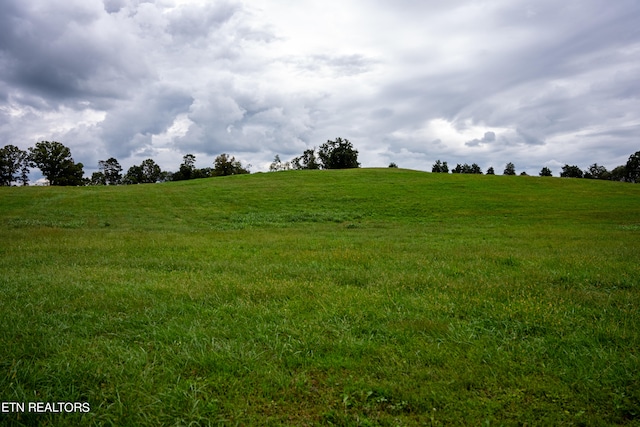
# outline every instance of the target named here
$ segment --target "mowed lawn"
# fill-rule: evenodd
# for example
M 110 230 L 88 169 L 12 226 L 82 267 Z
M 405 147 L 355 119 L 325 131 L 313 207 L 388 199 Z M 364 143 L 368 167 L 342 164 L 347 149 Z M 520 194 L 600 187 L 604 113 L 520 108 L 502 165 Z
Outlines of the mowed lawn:
M 42 187 L 0 188 L 0 402 L 89 402 L 90 413 L 0 413 L 0 425 L 102 425 L 125 426 L 199 425 L 640 425 L 640 185 L 580 179 L 432 174 L 398 169 L 362 169 L 338 171 L 293 171 L 132 186 L 67 188 Z

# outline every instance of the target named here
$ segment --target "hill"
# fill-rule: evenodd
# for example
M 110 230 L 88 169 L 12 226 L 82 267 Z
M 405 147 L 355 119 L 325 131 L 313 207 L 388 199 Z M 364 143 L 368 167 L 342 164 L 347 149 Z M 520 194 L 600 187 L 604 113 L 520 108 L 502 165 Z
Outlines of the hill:
M 280 172 L 137 186 L 61 188 L 51 187 L 0 188 L 0 402 L 87 402 L 92 409 L 69 414 L 2 413 L 2 421 L 18 423 L 149 425 L 174 424 L 481 424 L 625 424 L 639 421 L 640 275 L 640 186 L 613 182 L 551 178 L 432 174 L 395 168 Z

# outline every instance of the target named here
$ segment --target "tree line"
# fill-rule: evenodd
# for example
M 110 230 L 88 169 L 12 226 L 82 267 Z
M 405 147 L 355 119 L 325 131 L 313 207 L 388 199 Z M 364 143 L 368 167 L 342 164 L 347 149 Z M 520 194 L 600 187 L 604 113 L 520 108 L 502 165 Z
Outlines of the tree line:
M 174 172 L 162 171 L 153 159 L 146 159 L 139 165 L 131 166 L 124 175 L 123 169 L 118 160 L 112 157 L 106 160 L 100 160 L 98 164 L 99 171 L 93 173 L 90 178 L 84 177 L 84 166 L 81 162 L 76 163 L 72 157 L 70 149 L 61 143 L 54 141 L 42 141 L 24 151 L 12 145 L 8 145 L 0 149 L 0 186 L 9 186 L 14 183 L 28 185 L 30 168 L 38 167 L 51 186 L 113 185 L 152 183 L 170 181 L 176 181 L 200 178 L 250 173 L 247 167 L 242 166 L 241 162 L 225 153 L 221 154 L 214 160 L 213 167 L 199 169 L 195 167 L 195 157 L 192 153 L 185 155 L 178 171 Z
M 597 179 L 617 181 L 636 183 L 640 182 L 640 150 L 630 156 L 626 164 L 618 166 L 610 171 L 605 167 L 595 163 L 583 171 L 578 166 L 565 164 L 559 177 L 568 178 L 578 178 Z M 470 165 L 466 164 L 458 164 L 451 171 L 451 173 L 476 174 L 483 174 L 481 168 L 475 163 Z M 449 167 L 446 161 L 444 162 L 437 160 L 432 166 L 432 172 L 437 173 L 449 173 Z M 503 175 L 516 175 L 516 169 L 514 164 L 510 162 L 506 164 Z M 553 176 L 551 169 L 547 167 L 543 167 L 539 173 L 540 177 L 548 177 Z M 487 175 L 495 175 L 495 171 L 493 167 L 489 167 L 486 172 Z M 397 167 L 394 162 L 388 167 Z M 527 175 L 525 171 L 519 175 Z
M 16 183 L 28 186 L 30 168 L 38 167 L 50 185 L 62 186 L 138 184 L 185 180 L 250 173 L 249 166 L 243 166 L 240 161 L 225 153 L 218 155 L 215 159 L 212 167 L 196 168 L 195 164 L 196 158 L 194 154 L 186 154 L 177 172 L 162 171 L 153 159 L 146 159 L 139 165 L 132 166 L 123 174 L 123 169 L 117 159 L 113 158 L 98 161 L 98 169 L 90 178 L 84 177 L 83 164 L 74 162 L 69 148 L 58 142 L 42 141 L 24 151 L 10 144 L 0 149 L 0 186 L 8 186 Z M 299 156 L 283 163 L 277 154 L 270 166 L 269 171 L 313 169 L 343 169 L 360 167 L 358 160 L 358 152 L 349 140 L 338 137 L 334 140 L 329 140 L 318 148 L 307 149 Z M 626 164 L 617 167 L 610 171 L 596 163 L 583 171 L 578 166 L 565 164 L 562 168 L 561 177 L 601 179 L 636 183 L 640 181 L 640 150 L 630 156 Z M 458 164 L 451 171 L 446 161 L 437 160 L 432 167 L 432 173 L 484 174 L 479 164 Z M 503 175 L 516 175 L 515 165 L 509 161 L 503 171 Z M 552 171 L 547 167 L 542 167 L 539 176 L 552 176 Z M 488 167 L 486 175 L 495 175 L 494 167 Z M 388 167 L 397 167 L 396 163 L 391 163 Z M 524 171 L 519 175 L 527 175 Z
M 236 158 L 225 153 L 218 155 L 215 159 L 212 167 L 199 168 L 195 167 L 196 155 L 186 153 L 178 170 L 174 172 L 163 171 L 153 159 L 146 159 L 139 165 L 131 166 L 123 175 L 123 168 L 115 157 L 98 161 L 98 171 L 93 173 L 90 178 L 84 177 L 83 164 L 75 162 L 68 147 L 57 141 L 42 141 L 24 151 L 13 145 L 8 145 L 0 149 L 0 186 L 9 186 L 15 183 L 28 185 L 30 168 L 38 167 L 51 186 L 108 185 L 125 185 L 187 180 L 229 175 L 248 174 L 250 165 L 244 166 Z M 329 169 L 359 167 L 357 159 L 358 153 L 347 139 L 337 138 L 320 146 L 316 154 L 315 148 L 306 150 L 302 155 L 283 165 L 276 155 L 277 163 L 272 164 L 271 170 L 300 169 Z

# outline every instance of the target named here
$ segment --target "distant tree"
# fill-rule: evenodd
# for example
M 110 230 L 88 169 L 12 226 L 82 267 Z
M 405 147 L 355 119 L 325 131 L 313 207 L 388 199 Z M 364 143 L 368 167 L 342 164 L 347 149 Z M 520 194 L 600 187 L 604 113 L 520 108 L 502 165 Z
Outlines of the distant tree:
M 479 165 L 475 163 L 473 163 L 470 168 L 468 173 L 475 174 L 483 174 L 483 173 Z
M 274 160 L 271 164 L 269 170 L 272 172 L 290 170 L 291 168 L 290 162 L 287 162 L 283 163 L 280 158 L 280 157 L 277 153 L 274 158 Z
M 195 162 L 196 158 L 194 154 L 187 154 L 183 156 L 183 161 L 179 168 L 179 170 L 173 174 L 173 180 L 176 181 L 187 180 L 194 179 L 196 174 Z
M 121 184 L 122 180 L 122 168 L 118 161 L 112 157 L 105 161 L 101 160 L 98 164 L 100 169 L 104 177 L 105 185 L 117 185 Z M 91 180 L 93 182 L 93 175 Z
M 529 175 L 525 172 L 527 171 L 524 171 L 520 173 L 520 176 L 527 176 Z
M 398 168 L 398 165 L 396 163 L 392 162 L 391 162 L 388 167 L 391 168 Z
M 135 184 L 139 184 L 143 183 L 143 174 L 142 167 L 138 165 L 134 165 L 129 168 L 122 181 L 124 185 L 125 184 L 130 185 Z
M 294 158 L 291 162 L 292 168 L 297 170 L 308 169 L 316 170 L 321 168 L 321 165 L 318 160 L 315 154 L 315 148 L 311 148 L 304 151 L 302 156 Z
M 640 151 L 637 151 L 629 157 L 628 161 L 625 166 L 625 180 L 629 182 L 636 183 L 640 182 Z
M 360 167 L 360 163 L 358 161 L 358 151 L 354 148 L 352 143 L 347 139 L 343 139 L 339 137 L 333 141 L 329 140 L 318 148 L 318 157 L 323 168 L 326 169 L 339 169 L 356 168 Z
M 215 176 L 224 176 L 240 174 L 250 174 L 249 170 L 245 168 L 241 165 L 241 162 L 236 160 L 235 157 L 229 157 L 229 154 L 224 153 L 216 157 L 214 161 L 213 174 Z
M 471 166 L 466 163 L 463 165 L 457 164 L 456 168 L 452 169 L 452 173 L 473 174 L 482 174 L 482 171 L 480 167 L 475 163 L 471 165 Z
M 609 179 L 613 181 L 626 181 L 626 177 L 627 173 L 626 166 L 622 165 L 615 167 L 610 173 L 609 178 Z
M 130 167 L 121 182 L 129 185 L 134 184 L 155 183 L 161 181 L 163 174 L 160 167 L 155 162 L 153 159 L 146 159 L 139 165 L 135 165 Z
M 105 176 L 103 172 L 99 171 L 95 172 L 94 171 L 89 181 L 88 185 L 96 186 L 99 185 L 107 185 L 106 177 Z
M 539 176 L 544 177 L 551 177 L 552 175 L 552 171 L 547 167 L 543 167 L 540 172 L 539 175 Z
M 41 141 L 37 143 L 35 147 L 29 148 L 29 157 L 31 164 L 39 168 L 48 181 L 50 185 L 57 186 L 77 186 L 83 184 L 83 164 L 74 162 L 69 148 L 58 142 Z
M 432 167 L 432 172 L 435 173 L 448 173 L 449 171 L 448 165 L 446 161 L 444 162 L 439 161 L 441 160 L 437 160 L 435 164 Z
M 154 160 L 150 159 L 147 159 L 142 162 L 140 166 L 142 174 L 142 179 L 141 183 L 155 183 L 159 181 L 162 173 L 161 168 L 156 164 Z
M 495 175 L 495 171 L 493 167 L 489 167 L 487 170 L 486 174 L 489 175 Z
M 7 145 L 0 149 L 0 186 L 10 186 L 14 182 L 20 182 L 24 185 L 28 185 L 29 161 L 28 153 L 13 145 Z
M 562 171 L 560 175 L 561 177 L 570 178 L 583 178 L 583 171 L 577 166 L 571 166 L 567 164 L 566 164 L 562 167 Z
M 596 163 L 592 164 L 584 173 L 583 177 L 589 179 L 609 179 L 611 173 L 604 166 L 600 166 Z
M 513 163 L 509 162 L 510 163 L 507 163 L 505 168 L 503 172 L 503 175 L 507 175 L 511 176 L 516 175 L 516 172 L 515 167 Z

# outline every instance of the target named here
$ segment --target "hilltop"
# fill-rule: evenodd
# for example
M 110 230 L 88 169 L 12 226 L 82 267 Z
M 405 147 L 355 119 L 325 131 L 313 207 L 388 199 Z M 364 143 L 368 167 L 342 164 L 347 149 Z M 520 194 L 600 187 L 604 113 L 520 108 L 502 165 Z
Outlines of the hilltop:
M 108 186 L 69 188 L 52 187 L 2 188 L 0 194 L 3 204 L 0 213 L 10 224 L 29 223 L 56 226 L 66 228 L 110 226 L 116 228 L 168 229 L 223 229 L 255 225 L 280 227 L 309 222 L 405 222 L 471 220 L 516 216 L 529 221 L 540 220 L 549 217 L 571 221 L 607 214 L 622 221 L 635 221 L 634 215 L 639 205 L 640 186 L 605 181 L 531 177 L 483 176 L 456 174 L 438 174 L 398 169 L 354 169 L 350 170 L 294 171 L 202 179 L 185 182 L 123 186 Z
M 75 413 L 15 413 L 0 413 L 0 422 L 18 425 L 295 425 L 453 425 L 510 424 L 545 425 L 626 425 L 640 418 L 640 330 L 640 186 L 607 181 L 511 176 L 448 175 L 389 168 L 280 172 L 128 186 L 0 188 L 0 402 L 74 402 Z

